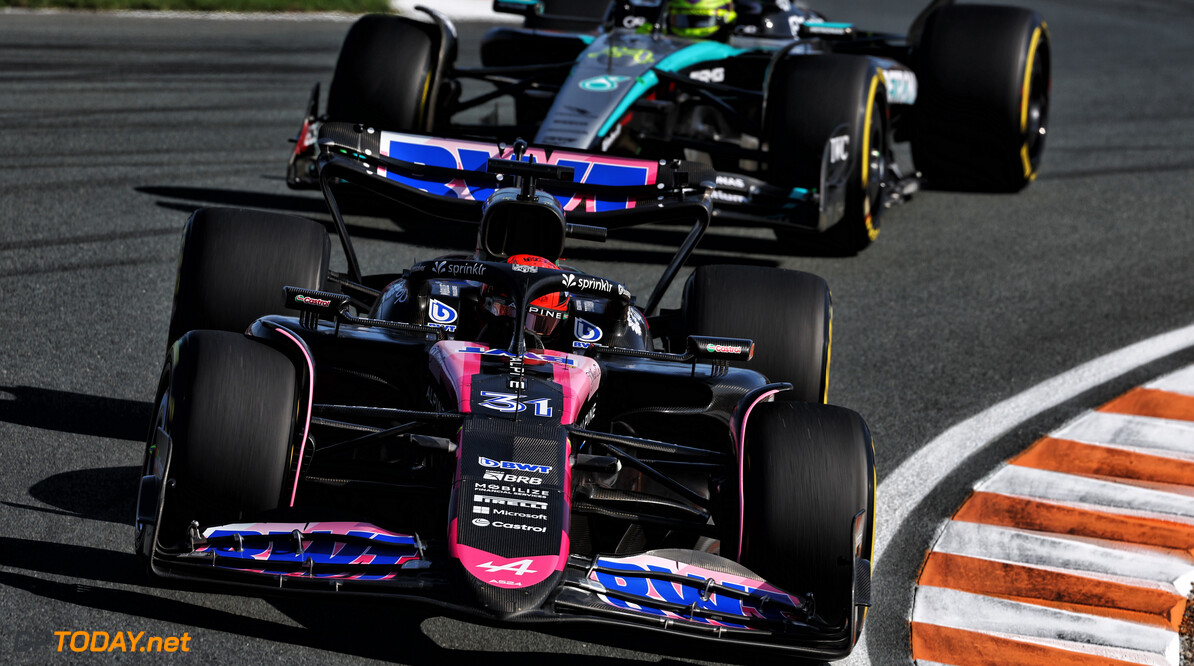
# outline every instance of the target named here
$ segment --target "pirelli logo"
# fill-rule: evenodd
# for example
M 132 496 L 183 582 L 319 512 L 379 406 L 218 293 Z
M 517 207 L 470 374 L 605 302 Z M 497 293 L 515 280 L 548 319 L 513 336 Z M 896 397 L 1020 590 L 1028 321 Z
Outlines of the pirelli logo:
M 474 501 L 478 503 L 491 504 L 495 504 L 512 507 L 526 508 L 531 509 L 545 510 L 549 507 L 546 502 L 484 495 L 474 495 Z

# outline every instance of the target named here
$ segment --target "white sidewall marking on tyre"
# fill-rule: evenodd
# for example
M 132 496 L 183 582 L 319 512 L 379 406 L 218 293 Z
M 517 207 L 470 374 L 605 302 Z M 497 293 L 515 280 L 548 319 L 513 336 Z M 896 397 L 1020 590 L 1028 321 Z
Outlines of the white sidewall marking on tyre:
M 1036 385 L 981 412 L 951 427 L 913 454 L 882 480 L 877 489 L 880 505 L 877 510 L 876 538 L 873 567 L 877 568 L 890 541 L 915 507 L 966 460 L 1018 425 L 1073 398 L 1132 370 L 1194 345 L 1194 325 L 1189 325 L 1133 344 L 1092 360 Z M 870 664 L 865 636 L 847 659 L 837 663 L 855 666 Z M 1194 378 L 1184 378 L 1185 386 L 1194 385 Z

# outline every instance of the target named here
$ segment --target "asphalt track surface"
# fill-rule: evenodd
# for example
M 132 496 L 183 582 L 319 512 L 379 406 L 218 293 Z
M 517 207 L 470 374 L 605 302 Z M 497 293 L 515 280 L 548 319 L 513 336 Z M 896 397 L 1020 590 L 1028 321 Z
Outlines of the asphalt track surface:
M 101 655 L 57 654 L 55 631 L 145 631 L 147 636 L 191 636 L 189 656 L 313 663 L 366 661 L 602 664 L 628 660 L 668 661 L 659 644 L 615 636 L 569 639 L 531 631 L 494 628 L 380 604 L 265 599 L 146 584 L 131 553 L 134 487 L 163 348 L 181 224 L 190 210 L 201 205 L 249 206 L 320 217 L 320 199 L 286 190 L 282 177 L 285 158 L 311 84 L 328 80 L 347 23 L 332 21 L 227 21 L 75 14 L 32 15 L 0 13 L 0 490 L 0 661 L 36 663 L 101 659 Z M 1040 2 L 1033 4 L 1049 20 L 1054 46 L 1053 109 L 1043 172 L 1036 183 L 1017 196 L 922 193 L 909 205 L 887 212 L 879 242 L 857 257 L 828 258 L 777 245 L 769 231 L 715 227 L 696 253 L 696 262 L 742 262 L 808 270 L 826 277 L 834 291 L 835 319 L 830 401 L 862 412 L 875 435 L 880 479 L 950 426 L 1090 359 L 1194 321 L 1194 89 L 1187 84 L 1194 55 L 1194 8 L 1185 0 Z M 914 507 L 898 496 L 880 496 L 880 510 L 907 512 L 876 572 L 874 608 L 864 637 L 872 664 L 905 663 L 908 655 L 907 611 L 918 566 L 938 527 L 966 497 L 972 485 L 1005 459 L 1075 415 L 1165 371 L 1194 362 L 1189 348 L 1122 375 L 1022 424 L 967 461 Z M 366 268 L 395 268 L 471 241 L 468 229 L 434 228 L 365 217 L 351 219 Z M 680 234 L 675 228 L 646 229 L 622 241 L 577 247 L 572 262 L 646 292 Z M 919 1 L 862 0 L 824 6 L 832 18 L 900 32 L 920 8 Z M 464 58 L 476 58 L 466 42 L 483 28 L 466 25 Z

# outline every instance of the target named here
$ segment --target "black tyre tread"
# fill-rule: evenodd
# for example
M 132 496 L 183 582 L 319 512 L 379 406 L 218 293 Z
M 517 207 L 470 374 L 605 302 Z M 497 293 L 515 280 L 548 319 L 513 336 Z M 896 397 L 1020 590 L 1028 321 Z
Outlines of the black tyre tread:
M 253 210 L 221 208 L 206 208 L 195 211 L 184 228 L 168 342 L 173 342 L 189 330 L 205 329 L 241 332 L 259 316 L 286 313 L 282 288 L 287 285 L 322 290 L 329 266 L 330 242 L 324 226 L 304 218 Z
M 836 406 L 777 402 L 759 404 L 750 416 L 745 445 L 745 530 L 741 562 L 782 588 L 795 593 L 813 592 L 817 612 L 830 623 L 840 622 L 853 612 L 853 549 L 851 529 L 853 517 L 863 510 L 868 510 L 868 523 L 873 524 L 873 463 L 870 456 L 871 438 L 866 424 L 856 412 Z M 869 556 L 870 530 L 865 535 L 864 557 Z
M 814 56 L 797 56 L 781 61 L 772 74 L 767 102 L 770 180 L 787 185 L 819 189 L 823 151 L 826 143 L 838 127 L 844 124 L 849 128 L 851 158 L 855 165 L 847 194 L 845 217 L 826 231 L 825 241 L 845 253 L 855 253 L 867 247 L 878 233 L 882 206 L 870 205 L 871 229 L 866 228 L 866 195 L 861 180 L 868 156 L 863 154 L 863 138 L 872 84 L 880 72 L 869 58 L 855 55 L 822 54 Z M 880 78 L 875 93 L 871 123 L 886 123 L 886 90 Z
M 916 168 L 924 174 L 927 185 L 935 189 L 998 192 L 1016 192 L 1032 181 L 1039 166 L 1044 140 L 1041 136 L 1033 146 L 1030 169 L 1026 172 L 1020 150 L 1030 138 L 1021 129 L 1021 97 L 1033 32 L 1042 29 L 1034 59 L 1040 58 L 1046 80 L 1049 75 L 1050 46 L 1042 18 L 1031 10 L 1015 7 L 980 5 L 955 5 L 936 9 L 927 18 L 915 51 L 915 69 L 918 80 L 918 94 L 912 125 L 912 154 Z
M 397 16 L 368 15 L 359 19 L 350 29 L 343 42 L 329 91 L 327 103 L 327 113 L 330 120 L 363 124 L 380 129 L 399 131 L 420 131 L 428 129 L 427 105 L 436 72 L 438 38 L 432 25 Z
M 236 521 L 245 515 L 277 508 L 282 501 L 290 451 L 294 438 L 298 381 L 294 365 L 282 352 L 238 334 L 219 331 L 192 331 L 177 342 L 170 388 L 173 411 L 170 427 L 172 446 L 170 476 L 177 483 L 171 496 L 176 502 L 171 514 L 185 521 L 197 519 L 204 523 L 220 520 Z
M 756 346 L 755 358 L 742 366 L 761 372 L 772 381 L 792 382 L 794 389 L 776 395 L 780 400 L 822 403 L 826 398 L 829 366 L 832 307 L 829 289 L 824 279 L 810 273 L 765 267 L 730 265 L 709 265 L 696 268 L 685 287 L 684 314 L 688 331 L 693 334 L 754 339 Z

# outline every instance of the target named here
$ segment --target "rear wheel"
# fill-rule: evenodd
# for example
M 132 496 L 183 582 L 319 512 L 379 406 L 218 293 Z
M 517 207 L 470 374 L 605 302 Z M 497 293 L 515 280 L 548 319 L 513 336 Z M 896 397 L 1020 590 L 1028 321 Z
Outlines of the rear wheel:
M 915 69 L 919 87 L 912 127 L 912 153 L 916 168 L 923 173 L 926 185 L 938 189 L 974 191 L 1013 192 L 1023 188 L 1036 177 L 1044 147 L 1049 105 L 1051 52 L 1048 29 L 1041 17 L 1030 10 L 1012 7 L 976 5 L 950 5 L 935 10 L 927 16 L 915 48 Z
M 776 397 L 785 400 L 824 403 L 827 393 L 831 335 L 832 304 L 828 286 L 823 279 L 810 273 L 772 268 L 730 265 L 714 265 L 698 267 L 685 285 L 683 311 L 687 330 L 692 334 L 753 339 L 756 344 L 756 356 L 744 366 L 762 373 L 772 381 L 792 382 L 793 390 L 780 393 Z
M 870 564 L 874 515 L 874 462 L 869 429 L 857 413 L 837 406 L 784 403 L 763 403 L 756 406 L 747 421 L 743 475 L 743 525 L 741 562 L 787 592 L 813 595 L 815 613 L 834 626 L 852 618 L 857 638 L 865 608 L 856 606 L 855 583 L 856 567 Z M 869 581 L 869 568 L 862 575 Z
M 251 210 L 207 208 L 197 210 L 186 223 L 180 256 L 168 342 L 173 342 L 189 330 L 204 329 L 243 332 L 257 317 L 285 312 L 283 286 L 293 286 L 311 289 L 322 289 L 329 265 L 330 243 L 326 230 L 318 223 L 299 217 Z
M 770 181 L 786 186 L 817 190 L 824 197 L 831 195 L 835 178 L 822 177 L 836 174 L 844 179 L 844 209 L 830 211 L 824 239 L 837 250 L 844 253 L 855 253 L 865 248 L 878 237 L 883 206 L 882 191 L 890 150 L 886 88 L 879 70 L 868 57 L 834 54 L 795 56 L 779 62 L 772 73 L 767 102 Z M 792 242 L 800 237 L 795 234 L 781 233 L 781 240 Z M 830 152 L 827 160 L 825 154 L 828 144 Z
M 435 26 L 398 16 L 368 15 L 358 20 L 349 31 L 343 42 L 328 95 L 327 112 L 329 120 L 362 124 L 380 129 L 395 131 L 426 131 L 432 128 L 430 101 L 438 72 L 438 39 Z
M 157 422 L 169 437 L 169 469 L 159 539 L 165 546 L 183 541 L 191 520 L 206 525 L 236 521 L 289 503 L 289 461 L 295 436 L 298 379 L 294 365 L 282 352 L 238 334 L 215 331 L 191 331 L 176 343 L 165 368 Z M 155 448 L 152 435 L 145 462 L 147 476 L 165 467 L 164 452 Z

